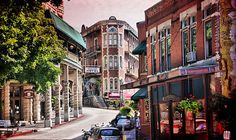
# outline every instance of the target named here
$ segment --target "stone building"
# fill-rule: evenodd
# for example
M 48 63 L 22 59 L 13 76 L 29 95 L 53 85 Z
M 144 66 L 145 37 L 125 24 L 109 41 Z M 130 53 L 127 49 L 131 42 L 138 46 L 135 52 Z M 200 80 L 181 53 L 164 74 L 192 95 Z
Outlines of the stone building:
M 86 45 L 80 33 L 77 31 L 62 19 L 59 17 L 63 17 L 63 5 L 59 6 L 57 11 L 51 4 L 44 4 L 45 8 L 51 7 L 49 9 L 53 8 L 55 13 L 50 11 L 49 15 L 52 20 L 59 37 L 59 38 L 65 42 L 63 44 L 67 51 L 67 55 L 65 59 L 57 66 L 62 69 L 62 74 L 58 78 L 57 83 L 52 87 L 44 94 L 36 93 L 33 89 L 33 85 L 26 84 L 22 84 L 15 80 L 11 80 L 6 83 L 1 90 L 1 102 L 0 119 L 5 120 L 12 120 L 13 117 L 15 121 L 23 121 L 27 122 L 38 121 L 44 119 L 46 128 L 52 126 L 53 111 L 55 115 L 55 124 L 61 124 L 61 115 L 64 115 L 64 121 L 70 121 L 70 112 L 73 111 L 74 117 L 78 117 L 82 112 L 82 83 L 83 68 L 81 62 L 82 58 L 82 54 L 86 49 Z M 54 104 L 52 104 L 52 96 L 54 99 Z
M 137 33 L 129 24 L 124 21 L 118 20 L 112 15 L 108 20 L 104 20 L 100 21 L 89 27 L 82 26 L 82 35 L 86 41 L 87 49 L 85 56 L 84 64 L 85 72 L 85 86 L 86 90 L 85 94 L 89 96 L 90 95 L 98 95 L 107 99 L 121 99 L 122 97 L 130 99 L 130 96 L 136 91 L 132 89 L 122 91 L 119 86 L 124 83 L 128 83 L 134 81 L 138 76 L 138 65 L 139 61 L 137 56 L 132 55 L 132 51 L 138 44 Z M 99 86 L 95 86 L 96 81 L 99 81 Z

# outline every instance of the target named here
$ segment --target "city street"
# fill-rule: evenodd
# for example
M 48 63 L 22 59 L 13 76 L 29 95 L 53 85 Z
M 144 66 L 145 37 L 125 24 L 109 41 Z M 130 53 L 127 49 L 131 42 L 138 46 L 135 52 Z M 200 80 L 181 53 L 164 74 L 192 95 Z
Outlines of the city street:
M 81 135 L 83 134 L 81 130 L 83 129 L 88 130 L 91 126 L 91 125 L 99 123 L 109 123 L 118 113 L 118 111 L 113 110 L 109 110 L 93 108 L 88 108 L 84 107 L 83 110 L 84 117 L 83 117 L 80 119 L 64 125 L 51 129 L 49 129 L 28 135 L 16 137 L 12 137 L 11 139 L 75 139 L 79 140 Z

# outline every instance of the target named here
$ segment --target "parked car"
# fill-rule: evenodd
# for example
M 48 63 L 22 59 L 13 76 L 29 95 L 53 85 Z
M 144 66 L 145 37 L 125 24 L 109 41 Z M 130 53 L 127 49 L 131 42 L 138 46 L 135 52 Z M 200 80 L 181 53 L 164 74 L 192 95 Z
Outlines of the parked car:
M 92 134 L 89 138 L 88 140 L 120 140 L 122 138 L 121 133 L 119 129 L 114 127 L 101 127 L 99 128 L 95 128 L 94 132 Z
M 129 130 L 134 128 L 135 124 L 135 123 L 134 119 L 130 118 L 126 116 L 120 116 L 118 119 L 116 126 L 118 129 L 119 127 L 119 131 L 120 129 L 121 131 L 123 126 L 125 130 Z

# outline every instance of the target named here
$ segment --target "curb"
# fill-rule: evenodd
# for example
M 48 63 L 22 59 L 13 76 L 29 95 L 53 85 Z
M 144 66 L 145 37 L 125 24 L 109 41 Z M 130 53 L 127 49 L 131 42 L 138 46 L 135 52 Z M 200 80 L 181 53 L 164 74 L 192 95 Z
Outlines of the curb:
M 4 135 L 0 136 L 0 139 L 8 139 L 6 138 L 20 136 L 31 134 L 40 131 L 36 129 L 33 129 L 28 131 L 18 133 L 12 134 L 8 136 Z M 56 128 L 61 126 L 75 121 L 80 119 L 84 117 L 84 115 L 80 115 L 78 118 L 74 118 L 71 120 L 70 121 L 61 123 L 62 124 L 55 125 L 52 127 L 51 128 L 51 129 Z

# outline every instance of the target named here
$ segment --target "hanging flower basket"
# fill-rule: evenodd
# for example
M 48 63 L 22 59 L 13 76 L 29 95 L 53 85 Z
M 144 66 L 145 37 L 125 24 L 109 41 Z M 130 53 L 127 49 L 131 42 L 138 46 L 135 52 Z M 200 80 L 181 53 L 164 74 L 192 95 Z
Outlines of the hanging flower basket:
M 198 113 L 203 107 L 202 106 L 198 101 L 191 98 L 187 98 L 187 99 L 182 100 L 178 103 L 177 108 L 178 110 L 187 111 L 194 113 Z

